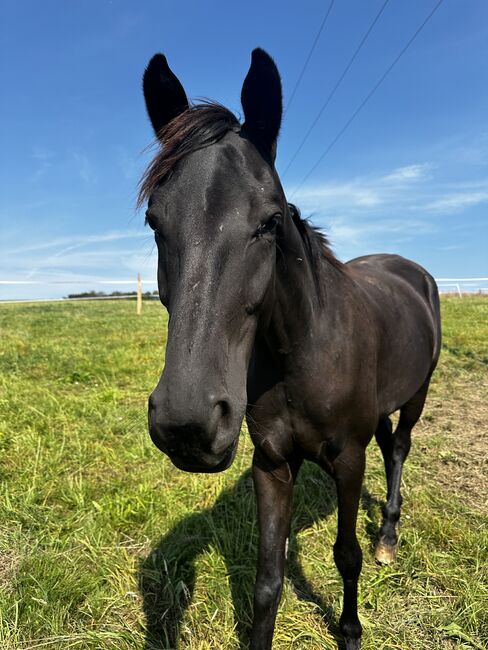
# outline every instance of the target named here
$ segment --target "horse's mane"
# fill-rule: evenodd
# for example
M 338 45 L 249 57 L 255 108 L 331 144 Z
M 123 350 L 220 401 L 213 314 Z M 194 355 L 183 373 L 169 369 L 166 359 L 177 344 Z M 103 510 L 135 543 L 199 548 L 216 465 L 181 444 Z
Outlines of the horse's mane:
M 288 207 L 290 211 L 293 221 L 302 238 L 314 275 L 317 286 L 319 283 L 319 274 L 318 272 L 320 261 L 324 259 L 338 269 L 343 269 L 344 265 L 334 254 L 330 246 L 330 244 L 325 234 L 317 228 L 311 225 L 307 219 L 302 218 L 299 209 L 294 204 L 288 203 Z
M 137 206 L 141 207 L 160 184 L 169 177 L 175 166 L 182 158 L 193 152 L 219 141 L 228 131 L 240 131 L 240 123 L 233 113 L 223 106 L 215 102 L 205 102 L 205 103 L 193 105 L 178 115 L 163 128 L 158 135 L 158 140 L 160 147 L 156 155 L 145 171 L 139 184 Z
M 158 135 L 159 150 L 140 180 L 137 205 L 141 207 L 160 184 L 170 176 L 176 164 L 183 158 L 189 154 L 217 142 L 229 131 L 240 132 L 241 125 L 235 115 L 221 104 L 214 102 L 193 105 L 171 120 Z M 343 264 L 335 256 L 325 235 L 300 216 L 299 210 L 294 204 L 288 204 L 293 221 L 304 243 L 305 249 L 311 265 L 317 289 L 320 285 L 319 263 L 324 259 L 337 268 L 342 268 Z

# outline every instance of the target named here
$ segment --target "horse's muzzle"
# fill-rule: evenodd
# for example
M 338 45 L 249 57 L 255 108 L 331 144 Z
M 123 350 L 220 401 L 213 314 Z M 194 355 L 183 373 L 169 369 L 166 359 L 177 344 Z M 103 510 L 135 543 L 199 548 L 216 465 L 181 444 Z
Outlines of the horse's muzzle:
M 181 415 L 170 409 L 157 404 L 157 399 L 154 394 L 149 397 L 148 412 L 148 427 L 151 439 L 158 448 L 169 457 L 175 466 L 185 471 L 192 472 L 219 472 L 228 468 L 231 464 L 236 453 L 240 428 L 240 422 L 234 423 L 230 418 L 231 409 L 227 401 L 223 400 L 216 401 L 209 410 L 206 418 L 191 418 L 192 409 L 190 404 Z
M 196 463 L 193 459 L 189 462 L 186 458 L 182 458 L 177 456 L 172 456 L 168 454 L 172 462 L 177 468 L 187 472 L 198 473 L 217 473 L 226 470 L 232 464 L 238 445 L 238 439 L 236 439 L 222 455 L 211 458 L 199 456 L 199 457 Z

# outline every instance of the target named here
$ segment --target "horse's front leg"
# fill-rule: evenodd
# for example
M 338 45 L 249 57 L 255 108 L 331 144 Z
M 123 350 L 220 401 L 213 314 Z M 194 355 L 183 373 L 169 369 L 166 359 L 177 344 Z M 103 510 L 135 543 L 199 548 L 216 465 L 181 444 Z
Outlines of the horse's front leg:
M 359 445 L 351 445 L 343 450 L 333 463 L 338 501 L 338 526 L 337 537 L 334 547 L 334 557 L 336 565 L 343 579 L 344 591 L 343 610 L 340 619 L 340 627 L 344 637 L 346 650 L 359 650 L 361 641 L 362 629 L 357 612 L 358 581 L 362 565 L 362 552 L 356 536 L 356 523 L 362 483 L 365 466 L 365 450 Z
M 277 610 L 282 590 L 286 555 L 286 545 L 290 530 L 293 485 L 300 463 L 295 463 L 292 468 L 287 462 L 277 468 L 269 467 L 266 461 L 256 449 L 253 460 L 253 476 L 257 501 L 259 530 L 259 547 L 257 572 L 254 596 L 254 616 L 251 637 L 251 650 L 267 650 L 271 648 Z

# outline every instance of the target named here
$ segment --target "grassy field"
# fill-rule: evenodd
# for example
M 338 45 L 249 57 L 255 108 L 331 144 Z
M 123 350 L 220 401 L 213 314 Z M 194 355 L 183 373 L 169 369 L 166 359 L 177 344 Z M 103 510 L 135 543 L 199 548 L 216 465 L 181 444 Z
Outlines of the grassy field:
M 150 442 L 146 429 L 146 399 L 158 379 L 164 360 L 166 316 L 159 304 L 145 302 L 142 316 L 137 318 L 133 301 L 41 305 L 0 305 L 0 646 L 2 650 L 72 648 L 128 650 L 247 648 L 256 552 L 255 507 L 250 473 L 251 443 L 244 430 L 235 464 L 220 475 L 191 475 L 178 471 Z M 371 445 L 358 529 L 364 553 L 364 567 L 360 584 L 360 615 L 364 628 L 364 650 L 482 649 L 488 646 L 487 418 L 488 358 L 488 298 L 444 299 L 444 349 L 423 417 L 414 433 L 414 444 L 406 466 L 400 548 L 395 565 L 377 567 L 372 553 L 385 491 L 382 465 L 376 445 Z M 337 649 L 337 619 L 343 590 L 331 556 L 336 527 L 336 502 L 332 483 L 313 465 L 304 466 L 298 481 L 287 579 L 277 621 L 274 649 Z

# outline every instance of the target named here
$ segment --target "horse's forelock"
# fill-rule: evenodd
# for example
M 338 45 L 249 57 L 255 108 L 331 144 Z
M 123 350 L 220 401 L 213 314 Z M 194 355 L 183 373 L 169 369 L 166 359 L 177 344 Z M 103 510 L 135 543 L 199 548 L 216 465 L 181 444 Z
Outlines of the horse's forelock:
M 158 135 L 159 151 L 146 169 L 139 184 L 137 206 L 141 207 L 160 184 L 168 178 L 175 166 L 182 158 L 195 151 L 218 141 L 228 132 L 240 129 L 240 124 L 234 114 L 222 105 L 215 102 L 206 102 L 189 107 L 172 120 L 168 124 Z

